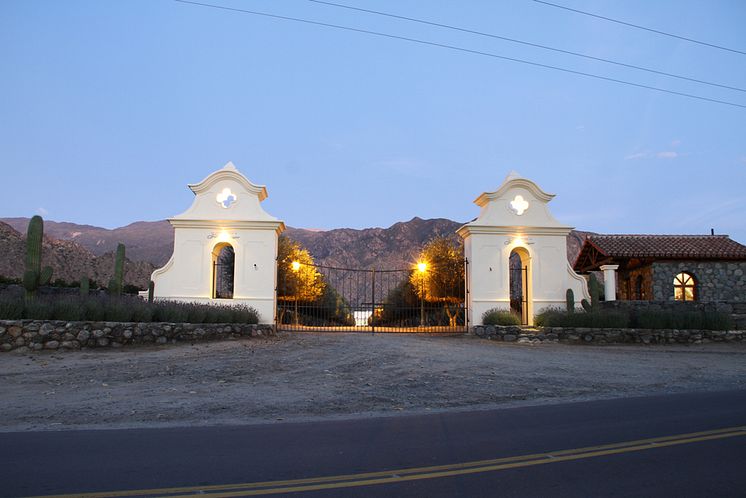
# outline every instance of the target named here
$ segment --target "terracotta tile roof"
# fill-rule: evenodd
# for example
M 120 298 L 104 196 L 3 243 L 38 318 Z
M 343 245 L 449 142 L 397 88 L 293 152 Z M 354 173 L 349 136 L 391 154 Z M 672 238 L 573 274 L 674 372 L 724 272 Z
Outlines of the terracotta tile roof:
M 615 258 L 631 258 L 642 257 L 682 259 L 715 259 L 746 260 L 746 247 L 724 235 L 589 235 L 585 242 L 594 246 L 605 256 Z

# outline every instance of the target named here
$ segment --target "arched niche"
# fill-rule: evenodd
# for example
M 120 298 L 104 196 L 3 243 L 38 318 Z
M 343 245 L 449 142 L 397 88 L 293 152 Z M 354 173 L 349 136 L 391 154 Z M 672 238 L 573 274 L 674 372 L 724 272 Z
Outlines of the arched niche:
M 521 317 L 521 324 L 528 325 L 532 322 L 533 313 L 532 315 L 531 292 L 530 266 L 531 260 L 528 250 L 522 247 L 516 247 L 511 250 L 508 260 L 509 281 L 510 311 Z
M 235 251 L 232 245 L 226 242 L 222 242 L 215 245 L 212 252 L 212 299 L 233 299 L 235 284 Z

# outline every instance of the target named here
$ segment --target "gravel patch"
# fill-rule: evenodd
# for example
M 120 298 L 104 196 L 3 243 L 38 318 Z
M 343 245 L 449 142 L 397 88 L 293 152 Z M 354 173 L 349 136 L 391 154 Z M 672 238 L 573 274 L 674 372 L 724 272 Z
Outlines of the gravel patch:
M 293 420 L 307 420 L 537 404 L 679 392 L 746 388 L 746 344 L 720 344 L 653 346 L 575 346 L 560 344 L 516 345 L 465 337 L 323 333 L 284 334 L 274 338 L 77 352 L 44 352 L 28 355 L 9 353 L 0 356 L 0 431 L 78 429 L 264 423 Z

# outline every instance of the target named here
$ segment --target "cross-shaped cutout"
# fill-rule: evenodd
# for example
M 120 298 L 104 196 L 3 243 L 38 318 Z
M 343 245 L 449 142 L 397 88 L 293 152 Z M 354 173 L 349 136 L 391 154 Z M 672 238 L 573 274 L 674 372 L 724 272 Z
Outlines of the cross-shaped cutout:
M 216 199 L 219 204 L 224 208 L 230 208 L 231 206 L 237 199 L 236 195 L 232 193 L 229 188 L 224 188 L 221 192 L 217 194 Z
M 523 214 L 529 207 L 529 203 L 520 195 L 516 195 L 513 201 L 510 202 L 510 206 L 513 211 L 519 216 Z

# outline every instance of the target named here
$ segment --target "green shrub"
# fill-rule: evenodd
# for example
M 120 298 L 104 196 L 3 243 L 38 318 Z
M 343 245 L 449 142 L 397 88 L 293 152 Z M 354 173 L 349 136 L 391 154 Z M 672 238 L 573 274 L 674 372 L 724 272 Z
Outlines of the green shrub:
M 0 319 L 17 320 L 24 318 L 24 300 L 12 297 L 4 297 L 0 299 Z
M 244 305 L 232 307 L 233 319 L 233 323 L 242 323 L 253 324 L 258 323 L 259 316 L 257 311 L 251 307 Z
M 130 303 L 128 299 L 122 299 L 115 296 L 106 303 L 105 308 L 105 320 L 115 322 L 128 322 L 132 321 L 133 314 L 132 303 Z
M 184 303 L 161 301 L 154 304 L 154 315 L 153 320 L 159 322 L 185 323 L 188 322 L 189 313 Z
M 86 310 L 84 302 L 80 299 L 74 298 L 61 298 L 53 302 L 54 308 L 54 319 L 58 320 L 73 321 L 80 321 L 85 319 L 86 315 Z
M 669 310 L 661 310 L 657 311 L 642 311 L 632 316 L 632 326 L 637 328 L 658 329 L 690 329 L 713 330 L 733 330 L 735 326 L 732 318 L 728 313 L 700 311 L 676 312 Z
M 93 298 L 91 299 L 85 300 L 85 320 L 90 321 L 103 321 L 106 315 L 106 311 L 104 301 L 105 299 Z
M 535 322 L 536 326 L 553 327 L 611 328 L 627 328 L 629 325 L 629 317 L 626 313 L 618 312 L 609 312 L 601 311 L 597 312 L 573 313 L 553 309 L 544 311 L 535 317 Z
M 22 295 L 16 296 L 0 296 L 0 319 L 8 320 L 29 319 L 75 321 L 155 322 L 192 323 L 242 323 L 255 324 L 259 322 L 259 316 L 256 310 L 245 305 L 230 306 L 162 301 L 151 303 L 133 296 L 42 296 L 26 301 Z
M 521 325 L 521 318 L 516 314 L 508 311 L 492 309 L 485 312 L 482 316 L 482 321 L 484 325 L 499 325 L 504 326 Z
M 153 321 L 154 311 L 152 304 L 140 303 L 133 308 L 132 319 L 133 322 L 149 322 Z
M 196 305 L 192 305 L 187 308 L 188 316 L 188 321 L 191 323 L 205 323 L 207 313 L 206 309 L 202 306 Z
M 37 299 L 33 299 L 31 300 L 27 300 L 24 310 L 24 318 L 33 318 L 41 320 L 50 320 L 54 318 L 55 305 L 47 300 Z

